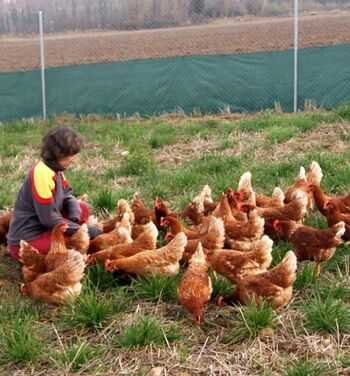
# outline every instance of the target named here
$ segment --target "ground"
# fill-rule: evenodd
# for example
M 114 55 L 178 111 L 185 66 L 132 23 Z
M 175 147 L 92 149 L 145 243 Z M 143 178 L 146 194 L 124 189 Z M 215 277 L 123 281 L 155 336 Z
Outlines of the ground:
M 0 354 L 0 375 L 7 375 L 112 375 L 150 375 L 151 368 L 162 367 L 162 375 L 186 376 L 199 375 L 350 375 L 349 341 L 350 325 L 349 246 L 343 245 L 338 248 L 334 257 L 323 265 L 320 277 L 315 276 L 313 262 L 299 263 L 292 298 L 287 306 L 278 310 L 248 307 L 216 307 L 216 295 L 226 293 L 234 287 L 220 276 L 212 275 L 214 295 L 205 311 L 202 326 L 196 327 L 193 319 L 178 303 L 176 297 L 177 279 L 156 277 L 145 279 L 116 277 L 96 267 L 87 266 L 83 293 L 72 307 L 53 307 L 20 295 L 18 286 L 22 281 L 20 266 L 11 260 L 4 247 L 0 249 Z M 269 194 L 277 184 L 284 189 L 292 184 L 302 165 L 308 168 L 312 160 L 318 161 L 323 169 L 322 187 L 331 194 L 342 194 L 349 191 L 350 171 L 349 165 L 350 151 L 349 143 L 350 109 L 345 107 L 331 111 L 315 111 L 293 115 L 265 112 L 255 115 L 177 116 L 125 119 L 107 119 L 96 116 L 51 118 L 49 124 L 29 121 L 0 126 L 0 209 L 11 208 L 24 175 L 37 156 L 42 134 L 53 124 L 69 123 L 85 136 L 86 146 L 75 166 L 66 173 L 77 195 L 87 192 L 91 210 L 100 217 L 114 211 L 119 198 L 131 199 L 136 189 L 150 207 L 155 196 L 160 196 L 174 208 L 181 208 L 208 183 L 216 200 L 230 185 L 235 189 L 242 172 L 249 170 L 253 173 L 253 185 L 257 191 Z M 273 265 L 293 246 L 285 242 L 274 242 Z M 326 227 L 326 221 L 319 213 L 313 212 L 305 223 L 318 228 Z
M 47 67 L 55 67 L 80 64 L 90 64 L 107 62 L 192 55 L 233 54 L 238 53 L 293 49 L 293 19 L 289 17 L 270 17 L 258 19 L 246 18 L 219 20 L 208 24 L 194 26 L 148 30 L 126 31 L 97 31 L 54 34 L 50 34 L 45 37 L 45 59 Z M 325 46 L 350 42 L 350 12 L 338 12 L 324 14 L 306 15 L 300 17 L 299 31 L 299 47 Z M 0 37 L 0 49 L 3 53 L 0 62 L 0 72 L 33 70 L 39 68 L 39 40 L 37 35 L 26 37 Z

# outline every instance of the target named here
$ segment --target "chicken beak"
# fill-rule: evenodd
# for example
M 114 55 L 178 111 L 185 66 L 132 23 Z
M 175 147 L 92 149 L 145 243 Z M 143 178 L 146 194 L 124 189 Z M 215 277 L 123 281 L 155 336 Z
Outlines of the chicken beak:
M 328 201 L 325 201 L 324 206 L 323 204 L 323 209 L 327 210 L 328 208 Z

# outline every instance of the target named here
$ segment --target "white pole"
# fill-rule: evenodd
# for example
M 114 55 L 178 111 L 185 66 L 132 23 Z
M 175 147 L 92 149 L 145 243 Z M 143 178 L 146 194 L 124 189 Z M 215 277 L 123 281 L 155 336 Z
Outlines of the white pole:
M 298 78 L 298 0 L 294 0 L 294 112 L 297 112 L 297 100 L 298 94 L 297 90 Z
M 46 121 L 46 101 L 45 80 L 45 70 L 44 49 L 44 43 L 43 22 L 43 15 L 42 11 L 39 11 L 39 22 L 40 42 L 40 52 L 41 72 L 42 93 L 42 97 L 43 117 L 44 121 Z

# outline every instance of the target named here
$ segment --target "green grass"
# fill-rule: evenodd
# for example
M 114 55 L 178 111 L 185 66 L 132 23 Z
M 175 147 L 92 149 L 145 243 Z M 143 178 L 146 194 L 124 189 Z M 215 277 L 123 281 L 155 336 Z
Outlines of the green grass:
M 296 280 L 294 284 L 294 288 L 297 290 L 303 290 L 307 288 L 312 287 L 317 280 L 316 272 L 316 267 L 315 263 L 309 262 L 305 262 L 301 263 L 298 263 L 298 269 L 297 276 Z
M 145 150 L 141 150 L 135 149 L 128 154 L 124 159 L 121 164 L 119 171 L 119 175 L 130 176 L 143 176 L 149 174 L 154 173 L 156 169 L 156 165 L 151 153 Z
M 46 338 L 35 323 L 38 318 L 38 311 L 30 309 L 22 305 L 20 309 L 12 312 L 1 312 L 7 315 L 6 325 L 1 325 L 0 330 L 0 347 L 2 350 L 0 354 L 0 364 L 8 363 L 23 364 L 33 363 L 38 360 L 40 352 L 40 348 L 45 345 Z
M 133 281 L 132 287 L 135 294 L 138 299 L 149 300 L 147 301 L 156 302 L 160 301 L 167 302 L 175 302 L 177 298 L 176 290 L 181 276 L 179 273 L 176 277 L 164 276 L 150 275 L 143 277 L 136 277 Z
M 67 306 L 62 309 L 60 321 L 64 327 L 71 328 L 81 327 L 82 328 L 89 328 L 97 330 L 101 329 L 116 315 L 126 310 L 130 302 L 130 300 L 124 288 L 113 289 L 112 291 L 101 292 L 95 288 L 86 285 L 83 291 L 78 298 L 76 302 Z
M 299 263 L 292 301 L 284 308 L 274 311 L 268 305 L 220 309 L 214 303 L 217 296 L 229 294 L 235 287 L 223 277 L 211 274 L 213 286 L 212 303 L 206 307 L 204 324 L 197 328 L 186 311 L 179 307 L 176 296 L 177 283 L 186 265 L 176 278 L 153 276 L 139 278 L 106 272 L 101 264 L 86 267 L 82 293 L 75 303 L 64 307 L 54 307 L 20 295 L 18 285 L 21 281 L 20 266 L 12 261 L 0 246 L 0 374 L 45 373 L 50 366 L 57 373 L 111 373 L 148 374 L 152 366 L 165 364 L 175 374 L 198 368 L 204 374 L 209 372 L 213 359 L 210 349 L 218 349 L 218 373 L 228 373 L 224 365 L 227 359 L 235 359 L 229 366 L 231 372 L 238 373 L 243 369 L 252 374 L 272 375 L 276 372 L 294 375 L 328 374 L 334 369 L 337 374 L 345 374 L 349 365 L 348 349 L 342 335 L 349 332 L 349 291 L 350 259 L 348 246 L 341 245 L 330 260 L 324 263 L 319 278 L 314 275 L 314 264 L 310 262 Z M 241 120 L 194 117 L 168 121 L 164 118 L 107 119 L 97 116 L 51 118 L 48 126 L 31 120 L 0 126 L 0 208 L 12 207 L 24 176 L 38 155 L 42 136 L 53 123 L 67 122 L 84 136 L 87 145 L 80 155 L 78 164 L 67 170 L 66 175 L 77 195 L 88 193 L 91 214 L 115 213 L 118 200 L 123 197 L 130 202 L 135 191 L 139 191 L 144 203 L 152 208 L 154 196 L 159 196 L 170 203 L 172 209 L 181 209 L 208 184 L 215 200 L 229 187 L 236 189 L 241 174 L 248 170 L 253 173 L 252 186 L 261 193 L 270 194 L 276 185 L 283 189 L 292 184 L 302 164 L 307 170 L 312 160 L 318 161 L 323 170 L 322 187 L 330 194 L 341 194 L 349 191 L 350 178 L 348 137 L 349 105 L 330 111 L 316 111 L 308 113 L 284 114 L 268 111 L 255 115 L 242 115 Z M 318 133 L 318 127 L 343 123 L 330 138 L 329 143 L 343 141 L 344 148 L 336 150 L 317 143 L 309 152 L 302 149 L 314 140 L 311 132 Z M 291 326 L 299 354 L 310 354 L 304 340 L 308 333 L 319 342 L 320 351 L 293 363 L 289 353 Z M 286 252 L 294 247 L 287 242 L 274 243 L 272 267 L 280 262 Z M 312 213 L 304 223 L 317 228 L 328 227 L 325 219 L 320 213 Z M 325 361 L 327 346 L 320 340 L 324 335 L 337 345 L 337 355 Z M 159 162 L 158 158 L 169 144 L 175 155 L 184 150 L 175 161 L 171 152 L 168 160 Z M 44 346 L 48 351 L 44 358 L 35 350 Z M 278 337 L 281 347 L 274 346 L 273 337 Z M 54 328 L 59 332 L 60 344 Z M 152 358 L 152 365 L 146 360 Z M 325 371 L 320 370 L 326 364 Z
M 279 144 L 299 135 L 300 133 L 297 127 L 291 127 L 287 128 L 275 127 L 277 128 L 272 128 L 267 132 L 266 137 L 267 141 L 271 144 Z
M 237 311 L 236 314 L 231 316 L 232 320 L 237 324 L 226 337 L 226 340 L 231 343 L 234 342 L 239 342 L 245 339 L 255 339 L 259 334 L 261 330 L 269 328 L 273 329 L 276 325 L 276 317 L 274 312 L 271 306 L 266 302 L 264 302 L 258 306 L 253 303 L 249 303 L 248 305 L 244 306 L 237 307 Z
M 154 344 L 159 346 L 163 346 L 180 338 L 179 330 L 177 326 L 173 324 L 169 326 L 165 326 L 158 320 L 148 316 L 141 316 L 137 318 L 136 322 L 124 328 L 123 333 L 119 336 L 114 336 L 115 346 L 123 348 L 131 348 L 142 347 L 150 344 Z
M 316 293 L 314 298 L 304 304 L 304 310 L 306 317 L 305 327 L 314 332 L 345 333 L 350 329 L 350 313 L 349 306 L 345 304 L 342 300 L 336 299 L 331 296 L 328 296 L 323 299 Z
M 314 364 L 313 362 L 304 360 L 300 360 L 293 363 L 293 364 L 286 368 L 285 373 L 286 376 L 321 376 L 326 374 L 326 365 L 321 363 L 322 364 Z
M 97 290 L 104 291 L 108 290 L 113 287 L 117 284 L 117 279 L 114 274 L 107 271 L 104 266 L 100 261 L 86 269 L 86 273 L 85 277 L 87 282 L 92 288 L 96 288 Z
M 209 274 L 211 278 L 213 291 L 212 295 L 212 299 L 213 298 L 220 296 L 225 296 L 229 294 L 234 290 L 235 286 L 229 281 L 225 278 L 218 274 L 211 271 L 209 271 Z
M 59 352 L 54 352 L 51 356 L 57 363 L 61 369 L 62 369 L 66 372 L 76 372 L 84 368 L 88 367 L 91 362 L 102 354 L 105 349 L 101 346 L 93 346 L 87 342 L 78 340 L 78 341 L 74 343 L 70 343 Z
M 103 190 L 98 191 L 96 196 L 93 197 L 92 202 L 93 205 L 96 211 L 105 212 L 110 212 L 115 209 L 117 203 L 114 199 L 112 191 L 105 189 L 101 189 Z

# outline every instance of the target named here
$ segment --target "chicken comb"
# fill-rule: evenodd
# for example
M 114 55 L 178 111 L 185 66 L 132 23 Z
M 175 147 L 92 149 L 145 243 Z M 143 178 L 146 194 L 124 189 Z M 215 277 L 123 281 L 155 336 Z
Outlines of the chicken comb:
M 160 206 L 161 202 L 161 201 L 157 195 L 154 202 L 155 202 L 154 206 L 158 208 Z

